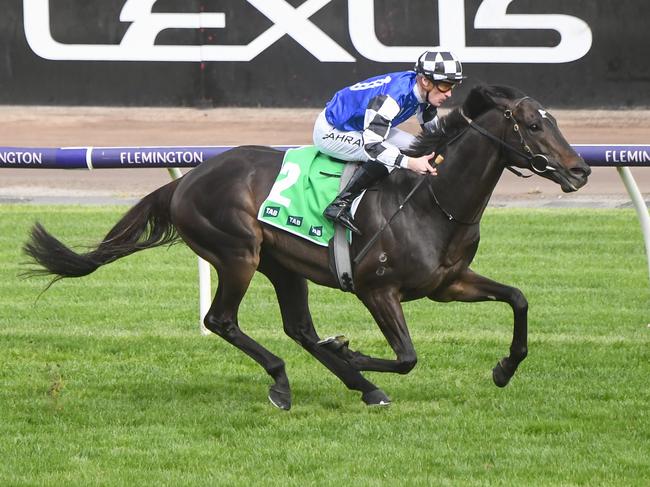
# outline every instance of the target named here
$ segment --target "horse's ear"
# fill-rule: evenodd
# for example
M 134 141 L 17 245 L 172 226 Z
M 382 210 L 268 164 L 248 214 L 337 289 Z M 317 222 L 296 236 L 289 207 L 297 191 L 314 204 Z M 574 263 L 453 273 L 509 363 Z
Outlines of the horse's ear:
M 475 118 L 481 114 L 494 107 L 496 104 L 489 92 L 489 87 L 481 85 L 473 88 L 465 99 L 463 106 L 463 111 L 465 115 L 472 119 Z
M 470 118 L 474 118 L 488 110 L 497 106 L 508 106 L 508 102 L 514 99 L 524 96 L 522 93 L 512 88 L 505 86 L 492 85 L 488 86 L 482 85 L 472 88 L 463 105 L 463 112 Z

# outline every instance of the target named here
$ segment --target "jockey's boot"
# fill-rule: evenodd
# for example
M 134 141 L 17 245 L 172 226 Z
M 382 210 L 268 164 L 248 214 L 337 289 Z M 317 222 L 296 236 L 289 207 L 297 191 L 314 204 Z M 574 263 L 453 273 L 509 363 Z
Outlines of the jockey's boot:
M 330 205 L 324 210 L 323 215 L 330 220 L 341 224 L 355 233 L 361 235 L 361 231 L 355 226 L 351 212 L 351 206 L 354 199 L 375 182 L 387 175 L 388 171 L 385 166 L 380 163 L 373 161 L 366 161 L 356 171 L 346 186 Z

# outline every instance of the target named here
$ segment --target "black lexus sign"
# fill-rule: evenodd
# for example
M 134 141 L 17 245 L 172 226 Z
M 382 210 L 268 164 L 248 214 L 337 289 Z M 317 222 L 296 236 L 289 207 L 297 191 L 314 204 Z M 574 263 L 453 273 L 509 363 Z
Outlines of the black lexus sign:
M 0 104 L 210 105 L 233 106 L 320 106 L 340 87 L 380 73 L 408 69 L 423 49 L 440 46 L 453 51 L 463 62 L 469 85 L 477 82 L 504 83 L 517 86 L 550 106 L 589 107 L 650 107 L 650 62 L 645 52 L 650 44 L 649 32 L 642 24 L 650 15 L 650 2 L 595 2 L 588 0 L 329 0 L 10 0 L 0 20 Z

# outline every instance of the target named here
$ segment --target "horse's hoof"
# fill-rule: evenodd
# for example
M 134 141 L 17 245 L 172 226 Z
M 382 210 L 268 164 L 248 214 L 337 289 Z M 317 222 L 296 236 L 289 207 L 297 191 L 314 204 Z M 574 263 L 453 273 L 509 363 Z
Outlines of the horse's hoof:
M 374 391 L 367 392 L 362 395 L 362 399 L 365 404 L 369 406 L 378 407 L 385 407 L 390 405 L 391 401 L 388 397 L 383 391 L 379 389 L 375 389 Z
M 332 352 L 337 352 L 343 348 L 349 346 L 349 340 L 343 335 L 338 335 L 337 336 L 333 336 L 320 340 L 316 344 L 327 349 Z
M 492 374 L 495 385 L 501 388 L 505 387 L 509 382 L 513 374 L 509 374 L 504 368 L 500 360 L 493 369 Z
M 272 385 L 269 389 L 268 399 L 274 406 L 282 410 L 290 410 L 292 403 L 291 396 L 291 392 L 288 390 L 281 390 L 277 385 Z

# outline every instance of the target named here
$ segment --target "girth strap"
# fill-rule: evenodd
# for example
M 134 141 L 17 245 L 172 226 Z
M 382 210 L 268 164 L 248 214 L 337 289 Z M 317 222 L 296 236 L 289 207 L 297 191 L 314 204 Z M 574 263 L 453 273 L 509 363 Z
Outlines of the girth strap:
M 340 288 L 344 291 L 354 292 L 352 266 L 350 256 L 350 247 L 347 238 L 347 229 L 342 225 L 335 223 L 335 232 L 330 243 L 330 266 L 335 272 Z M 346 163 L 341 177 L 339 191 L 344 189 L 359 165 L 355 163 L 350 162 Z

